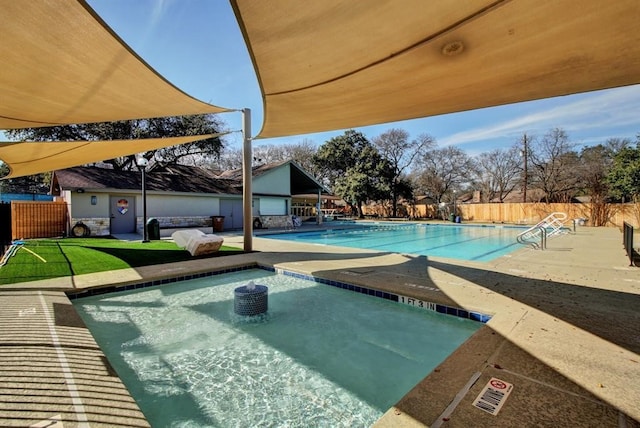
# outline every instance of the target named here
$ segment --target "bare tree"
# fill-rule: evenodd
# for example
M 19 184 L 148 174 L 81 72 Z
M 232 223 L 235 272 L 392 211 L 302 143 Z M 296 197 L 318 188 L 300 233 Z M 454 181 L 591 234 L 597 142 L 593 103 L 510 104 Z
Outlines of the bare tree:
M 307 139 L 306 138 L 297 143 L 284 145 L 283 150 L 284 160 L 289 159 L 294 161 L 306 171 L 315 176 L 320 172 L 316 171 L 316 166 L 312 159 L 317 152 L 317 147 L 313 140 Z
M 431 136 L 424 134 L 420 135 L 416 140 L 409 141 L 409 135 L 405 130 L 393 128 L 388 131 L 373 139 L 373 143 L 377 148 L 381 156 L 388 161 L 391 168 L 390 185 L 391 192 L 392 212 L 393 217 L 397 217 L 397 203 L 400 196 L 401 190 L 405 189 L 403 178 L 414 163 L 418 159 L 425 154 L 427 150 L 432 148 L 435 144 L 434 140 Z
M 462 184 L 470 180 L 475 175 L 475 167 L 473 159 L 460 149 L 454 146 L 450 146 L 429 151 L 422 159 L 422 163 L 412 175 L 415 188 L 420 191 L 434 198 L 438 203 L 442 202 L 445 195 L 451 195 L 452 191 L 461 188 Z
M 575 170 L 578 164 L 578 155 L 574 150 L 575 144 L 570 141 L 566 132 L 559 128 L 554 128 L 541 139 L 532 141 L 528 155 L 529 169 L 532 185 L 537 187 L 543 191 L 545 202 L 566 202 L 574 196 L 578 185 L 578 180 Z
M 252 154 L 253 165 L 272 163 L 293 160 L 298 164 L 306 171 L 314 175 L 316 166 L 313 162 L 313 157 L 317 151 L 315 144 L 312 140 L 305 139 L 298 143 L 275 145 L 257 145 L 253 147 Z M 223 170 L 238 169 L 242 167 L 242 149 L 224 149 L 217 161 L 211 163 L 211 167 Z
M 482 153 L 477 156 L 476 163 L 477 168 L 476 173 L 476 181 L 481 191 L 481 198 L 482 202 L 488 202 L 496 198 L 501 202 L 517 187 L 520 182 L 521 167 L 522 161 L 520 157 L 519 148 L 515 146 L 508 149 L 499 148 L 489 152 Z
M 241 148 L 224 148 L 217 159 L 209 164 L 209 168 L 216 169 L 221 171 L 238 169 L 242 168 L 243 155 Z

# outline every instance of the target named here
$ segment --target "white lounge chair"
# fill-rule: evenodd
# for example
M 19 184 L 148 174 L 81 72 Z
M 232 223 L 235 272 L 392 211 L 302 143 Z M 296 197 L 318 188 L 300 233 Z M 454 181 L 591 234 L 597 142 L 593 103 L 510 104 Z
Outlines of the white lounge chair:
M 179 247 L 184 248 L 193 256 L 213 253 L 218 251 L 224 240 L 223 238 L 217 235 L 207 234 L 197 229 L 188 229 L 174 232 L 171 236 L 174 241 Z

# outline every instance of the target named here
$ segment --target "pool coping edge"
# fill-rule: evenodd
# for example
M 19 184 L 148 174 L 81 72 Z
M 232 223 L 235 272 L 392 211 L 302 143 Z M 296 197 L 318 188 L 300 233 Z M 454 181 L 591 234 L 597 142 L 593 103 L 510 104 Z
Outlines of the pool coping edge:
M 316 276 L 254 262 L 242 265 L 182 275 L 144 281 L 93 287 L 80 290 L 66 290 L 65 293 L 70 301 L 105 294 L 122 292 L 170 284 L 185 281 L 253 269 L 260 269 L 283 275 L 314 282 L 383 299 L 433 312 L 465 319 L 485 324 L 491 320 L 492 315 L 476 311 L 415 298 L 340 281 L 328 279 Z

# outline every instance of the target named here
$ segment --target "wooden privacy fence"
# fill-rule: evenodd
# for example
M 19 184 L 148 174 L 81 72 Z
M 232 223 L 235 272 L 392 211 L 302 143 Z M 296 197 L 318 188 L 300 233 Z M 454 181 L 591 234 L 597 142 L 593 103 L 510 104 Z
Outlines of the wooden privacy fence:
M 540 203 L 496 203 L 492 204 L 461 204 L 457 207 L 464 220 L 473 221 L 503 222 L 507 223 L 534 224 L 546 217 L 553 212 L 562 212 L 566 213 L 569 219 L 583 218 L 587 220 L 590 216 L 590 208 L 588 204 L 552 203 L 550 204 Z
M 594 226 L 591 217 L 592 208 L 590 203 L 488 203 L 484 204 L 456 204 L 456 214 L 461 216 L 463 221 L 486 222 L 518 224 L 534 224 L 554 212 L 563 212 L 567 214 L 569 219 L 584 219 L 584 224 L 588 226 Z M 636 227 L 640 227 L 640 204 L 628 203 L 626 204 L 605 204 L 606 218 L 605 226 L 622 228 L 624 221 Z M 408 206 L 404 205 L 399 212 L 401 216 L 409 215 L 416 218 L 441 218 L 437 204 L 421 204 L 423 205 Z M 389 206 L 366 206 L 365 215 L 377 214 L 382 217 L 389 215 Z M 453 208 L 449 203 L 448 209 L 452 212 Z
M 569 219 L 579 219 L 589 226 L 593 225 L 590 221 L 592 208 L 590 203 L 504 203 L 502 204 L 460 204 L 457 208 L 463 219 L 469 221 L 499 222 L 521 224 L 534 224 L 554 212 L 565 212 Z M 638 208 L 637 204 L 607 204 L 607 213 L 605 226 L 621 228 L 625 221 L 637 227 L 639 221 Z
M 64 202 L 41 202 L 19 201 L 12 201 L 11 206 L 11 217 L 12 239 L 44 238 L 66 236 L 69 222 L 67 204 Z

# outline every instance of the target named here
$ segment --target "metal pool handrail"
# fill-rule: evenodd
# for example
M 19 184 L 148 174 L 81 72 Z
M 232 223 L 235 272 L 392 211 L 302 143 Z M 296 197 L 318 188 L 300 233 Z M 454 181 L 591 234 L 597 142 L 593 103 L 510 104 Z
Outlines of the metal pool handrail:
M 544 249 L 546 248 L 547 231 L 543 226 L 536 225 L 519 234 L 516 239 L 518 243 L 525 245 L 530 245 L 535 248 Z M 540 246 L 535 242 L 530 242 L 533 240 L 538 238 L 540 239 Z
M 567 214 L 563 212 L 555 212 L 550 214 L 544 219 L 535 225 L 520 233 L 516 238 L 517 242 L 524 245 L 530 245 L 536 248 L 545 249 L 547 238 L 552 237 L 565 232 L 564 227 L 564 222 L 567 218 Z M 540 240 L 540 245 L 537 244 L 536 240 Z

